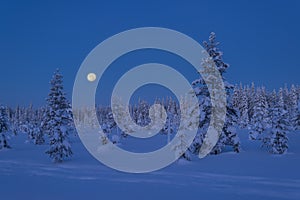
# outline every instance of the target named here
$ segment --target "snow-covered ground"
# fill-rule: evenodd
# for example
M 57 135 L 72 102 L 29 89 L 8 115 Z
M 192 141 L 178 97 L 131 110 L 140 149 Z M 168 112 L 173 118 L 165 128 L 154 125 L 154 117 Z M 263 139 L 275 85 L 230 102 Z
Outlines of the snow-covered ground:
M 194 156 L 191 162 L 180 160 L 168 167 L 155 172 L 144 174 L 129 174 L 116 171 L 105 166 L 91 156 L 86 150 L 78 138 L 72 138 L 74 155 L 71 159 L 60 164 L 52 163 L 45 153 L 48 147 L 47 145 L 38 146 L 24 142 L 26 138 L 25 134 L 20 134 L 16 137 L 11 138 L 10 142 L 12 149 L 0 151 L 0 200 L 15 199 L 46 199 L 53 199 L 57 200 L 64 199 L 140 199 L 187 199 L 191 198 L 204 199 L 273 199 L 300 199 L 300 132 L 289 133 L 289 152 L 284 155 L 272 155 L 261 149 L 259 142 L 248 141 L 248 134 L 244 131 L 240 131 L 239 135 L 242 143 L 242 152 L 238 154 L 230 152 L 226 152 L 216 156 L 212 155 L 200 160 Z M 130 138 L 121 141 L 125 147 L 134 143 Z M 159 136 L 162 141 L 166 141 L 166 136 Z

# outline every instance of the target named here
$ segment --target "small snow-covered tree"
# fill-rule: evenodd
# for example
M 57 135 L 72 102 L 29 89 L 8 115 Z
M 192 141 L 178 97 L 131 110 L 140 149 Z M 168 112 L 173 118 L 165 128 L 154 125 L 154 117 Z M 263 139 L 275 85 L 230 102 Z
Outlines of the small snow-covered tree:
M 0 149 L 6 148 L 10 148 L 10 147 L 8 143 L 8 138 L 7 134 L 9 130 L 9 123 L 6 111 L 6 108 L 4 106 L 0 105 Z
M 50 83 L 51 87 L 50 92 L 47 99 L 47 110 L 45 114 L 44 119 L 42 126 L 48 135 L 50 143 L 50 147 L 46 153 L 52 158 L 54 162 L 62 162 L 65 158 L 69 157 L 73 154 L 71 148 L 69 141 L 69 136 L 70 126 L 72 119 L 71 107 L 65 96 L 65 94 L 63 91 L 63 78 L 58 69 L 54 74 L 52 79 Z
M 45 140 L 43 131 L 41 129 L 41 113 L 42 108 L 38 109 L 34 109 L 32 105 L 29 106 L 29 107 L 25 109 L 24 116 L 25 114 L 25 120 L 20 127 L 20 131 L 28 134 L 28 141 L 32 142 L 35 144 L 39 145 L 44 144 Z
M 44 134 L 40 127 L 40 123 L 34 120 L 29 122 L 21 126 L 21 131 L 27 133 L 28 135 L 28 140 L 32 142 L 37 145 L 40 145 L 45 143 Z
M 114 128 L 118 127 L 117 126 L 115 121 L 114 120 L 113 114 L 111 110 L 112 109 L 106 109 L 106 111 L 102 113 L 102 120 L 103 120 L 101 124 L 101 128 L 106 135 L 107 133 L 107 135 L 112 133 Z

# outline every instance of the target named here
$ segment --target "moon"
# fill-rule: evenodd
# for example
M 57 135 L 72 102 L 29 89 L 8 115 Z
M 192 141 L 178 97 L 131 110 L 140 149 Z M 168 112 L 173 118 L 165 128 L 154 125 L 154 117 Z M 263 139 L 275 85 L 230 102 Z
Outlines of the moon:
M 95 81 L 97 77 L 95 73 L 89 73 L 87 76 L 87 80 L 91 82 Z

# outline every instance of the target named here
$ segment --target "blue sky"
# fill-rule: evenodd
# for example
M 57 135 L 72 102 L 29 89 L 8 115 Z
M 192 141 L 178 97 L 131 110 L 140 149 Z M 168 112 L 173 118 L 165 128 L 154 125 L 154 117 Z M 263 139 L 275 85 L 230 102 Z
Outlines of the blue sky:
M 49 90 L 49 81 L 56 68 L 60 68 L 64 76 L 65 88 L 69 98 L 71 97 L 72 88 L 76 73 L 86 55 L 100 42 L 115 34 L 128 29 L 149 26 L 165 27 L 182 32 L 200 42 L 207 39 L 211 31 L 216 32 L 218 39 L 221 43 L 221 49 L 224 53 L 224 60 L 231 65 L 226 76 L 231 83 L 243 83 L 248 84 L 253 81 L 259 85 L 264 85 L 269 89 L 278 88 L 285 84 L 299 84 L 300 62 L 298 51 L 300 44 L 300 11 L 300 2 L 296 0 L 286 1 L 248 1 L 244 0 L 210 1 L 81 1 L 25 1 L 0 1 L 0 71 L 0 102 L 10 105 L 26 105 L 31 102 L 36 105 L 43 105 Z M 106 88 L 99 89 L 98 101 L 106 102 L 111 85 L 124 70 L 121 66 L 132 67 L 136 64 L 155 60 L 172 65 L 180 65 L 181 61 L 169 55 L 163 54 L 159 56 L 157 52 L 131 54 L 128 58 L 118 60 L 119 65 L 115 64 L 114 71 L 108 72 L 105 80 L 111 81 Z M 187 77 L 192 80 L 195 75 L 187 69 Z M 149 58 L 154 54 L 155 58 Z

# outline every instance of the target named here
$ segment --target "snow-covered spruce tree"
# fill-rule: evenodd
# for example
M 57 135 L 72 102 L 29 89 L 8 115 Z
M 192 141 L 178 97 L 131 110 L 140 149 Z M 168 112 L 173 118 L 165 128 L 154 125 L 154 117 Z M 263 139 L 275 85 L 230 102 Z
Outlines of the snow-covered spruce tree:
M 22 125 L 26 124 L 27 117 L 26 112 L 26 108 L 24 107 L 19 107 L 18 114 L 18 123 L 19 129 Z
M 288 113 L 286 109 L 285 108 L 284 102 L 283 93 L 282 89 L 280 89 L 278 95 L 278 99 L 275 105 L 271 110 L 271 119 L 272 123 L 271 134 L 269 137 L 264 139 L 264 145 L 268 147 L 269 151 L 274 154 L 282 154 L 286 152 L 288 148 L 288 140 L 287 133 L 289 129 Z
M 239 123 L 242 128 L 247 128 L 249 125 L 249 112 L 248 97 L 245 91 L 246 90 L 242 90 L 241 97 L 241 103 L 239 107 L 240 111 Z
M 150 120 L 149 116 L 149 112 L 150 106 L 147 102 L 143 100 L 139 100 L 136 112 L 137 120 L 137 124 L 141 126 L 145 126 L 149 124 L 151 120 Z
M 211 108 L 210 94 L 208 90 L 208 88 L 201 74 L 207 73 L 208 75 L 209 71 L 209 65 L 208 61 L 203 61 L 202 66 L 203 64 L 203 71 L 199 72 L 199 78 L 192 82 L 193 89 L 198 99 L 200 112 L 199 121 L 199 127 L 196 135 L 189 149 L 189 151 L 190 151 L 195 154 L 199 154 L 200 149 L 203 143 L 204 138 L 209 126 L 211 114 L 212 113 Z
M 232 98 L 233 105 L 236 109 L 237 110 L 239 111 L 239 107 L 241 98 L 241 92 L 240 88 L 236 85 L 234 86 L 233 95 L 233 100 Z
M 235 152 L 240 152 L 240 144 L 239 139 L 237 135 L 235 127 L 237 122 L 237 112 L 233 105 L 232 100 L 233 86 L 226 81 L 224 77 L 224 74 L 229 66 L 228 64 L 224 63 L 222 57 L 223 53 L 218 49 L 219 42 L 216 41 L 216 35 L 212 32 L 210 35 L 208 42 L 204 41 L 204 46 L 210 57 L 210 59 L 203 62 L 203 67 L 206 68 L 210 66 L 210 60 L 213 62 L 218 70 L 223 80 L 225 86 L 227 97 L 227 110 L 226 117 L 222 132 L 216 145 L 213 149 L 211 153 L 214 154 L 219 154 L 223 149 L 226 145 L 231 146 Z M 207 85 L 202 77 L 201 77 L 192 83 L 195 93 L 198 98 L 200 104 L 199 105 L 201 111 L 199 129 L 200 133 L 197 134 L 193 143 L 192 148 L 194 152 L 198 153 L 203 141 L 204 135 L 208 127 L 210 122 L 211 112 L 211 107 L 210 96 Z M 206 73 L 205 71 L 200 73 Z
M 9 124 L 8 117 L 6 112 L 6 108 L 4 106 L 0 105 L 0 149 L 6 148 L 10 148 L 9 144 L 8 143 L 8 138 L 7 134 L 9 130 Z
M 294 120 L 294 129 L 296 130 L 300 130 L 300 112 L 298 112 L 298 113 Z
M 267 102 L 268 104 L 269 110 L 274 107 L 277 101 L 277 95 L 276 90 L 272 90 L 274 91 L 267 93 L 266 98 L 267 96 Z
M 254 98 L 253 107 L 253 114 L 250 123 L 251 130 L 249 133 L 249 139 L 254 140 L 258 140 L 262 139 L 261 136 L 266 129 L 267 129 L 269 125 L 269 121 L 268 106 L 265 92 L 263 88 L 258 88 L 256 94 Z
M 296 91 L 298 98 L 299 101 L 300 99 L 300 85 L 297 85 L 296 87 Z M 299 105 L 300 102 L 298 102 L 298 108 L 300 108 L 300 103 Z
M 297 107 L 297 113 L 293 121 L 294 121 L 294 129 L 296 130 L 300 130 L 300 86 L 297 86 L 296 89 L 296 93 L 298 98 Z
M 41 131 L 40 124 L 38 123 L 34 123 L 32 131 L 32 135 L 34 136 L 33 140 L 32 140 L 34 144 L 39 145 L 41 145 L 45 143 L 44 135 L 42 129 Z
M 81 117 L 79 122 L 83 127 L 87 126 L 87 125 L 92 127 L 97 128 L 99 127 L 99 123 L 98 123 L 96 118 L 98 117 L 93 114 L 93 112 L 94 108 L 88 107 L 82 107 L 84 108 L 80 108 L 79 113 L 80 111 L 80 117 Z M 70 124 L 70 127 L 74 126 L 72 125 L 74 124 Z
M 26 110 L 22 107 L 21 107 L 18 105 L 14 110 L 13 108 L 12 115 L 12 119 L 10 121 L 11 130 L 12 130 L 15 135 L 16 135 L 20 132 L 22 132 L 22 130 L 21 129 L 24 123 L 25 119 L 24 115 L 25 111 L 23 110 Z
M 17 135 L 20 130 L 19 120 L 20 116 L 19 109 L 20 111 L 20 107 L 19 105 L 14 109 L 13 110 L 13 114 L 11 122 L 12 129 L 15 135 Z
M 254 112 L 253 108 L 254 109 L 255 102 L 256 90 L 255 85 L 252 81 L 251 86 L 252 87 L 247 86 L 246 91 L 248 92 L 246 92 L 248 99 L 248 106 L 249 112 L 248 111 L 249 115 L 248 113 L 249 117 L 249 120 L 250 122 L 253 116 Z
M 14 109 L 10 108 L 12 107 L 8 107 L 7 106 L 6 111 L 8 118 L 9 126 L 10 124 L 10 129 L 14 135 L 17 135 L 18 133 L 18 128 L 19 127 L 15 126 L 15 113 Z
M 294 85 L 292 85 L 289 94 L 289 101 L 287 107 L 289 115 L 289 118 L 291 122 L 292 129 L 295 130 L 297 129 L 298 122 L 297 121 L 299 113 L 298 106 L 298 96 L 296 88 Z
M 178 156 L 183 159 L 190 161 L 191 159 L 190 151 L 189 150 L 185 151 L 188 147 L 187 141 L 186 136 L 187 138 L 186 134 L 182 133 L 183 134 L 178 135 L 179 140 L 178 143 L 173 146 L 173 149 L 176 155 L 177 156 Z
M 197 129 L 199 125 L 198 110 L 198 103 L 197 101 L 194 105 L 192 102 L 189 98 L 189 97 L 185 96 L 180 98 L 180 109 L 181 109 L 180 113 L 181 117 L 180 118 L 180 122 L 176 122 L 177 123 L 178 123 L 177 133 L 174 139 L 176 142 L 173 148 L 174 151 L 176 156 L 180 156 L 180 158 L 190 161 L 191 159 L 191 153 L 195 152 L 194 151 L 194 146 L 188 146 L 189 140 L 188 136 L 189 132 L 189 131 Z M 194 141 L 191 142 L 195 142 L 195 139 Z
M 167 135 L 167 143 L 169 143 L 171 139 L 171 134 L 176 133 L 179 125 L 180 115 L 178 112 L 178 107 L 179 107 L 174 100 L 171 99 L 173 98 L 168 98 L 170 99 L 167 99 L 164 106 L 167 113 L 167 117 L 165 125 L 161 132 Z
M 112 130 L 117 127 L 116 122 L 114 120 L 113 114 L 111 109 L 110 108 L 106 108 L 105 110 L 104 108 L 101 114 L 101 119 L 102 121 L 100 122 L 101 128 L 105 134 L 109 135 L 110 134 L 114 131 Z
M 243 87 L 241 83 L 239 87 L 235 86 L 233 96 L 233 104 L 234 108 L 238 111 L 238 123 L 241 128 L 247 128 L 249 124 L 249 114 L 248 101 L 248 97 L 246 93 L 246 91 Z
M 225 73 L 229 66 L 228 64 L 223 61 L 222 57 L 223 53 L 218 49 L 219 42 L 216 41 L 216 37 L 215 33 L 212 32 L 210 35 L 209 40 L 208 42 L 204 42 L 204 46 L 206 50 L 214 62 L 223 80 L 227 96 L 226 117 L 222 133 L 219 139 L 219 140 L 214 148 L 211 153 L 216 154 L 220 153 L 222 150 L 224 146 L 232 146 L 235 152 L 239 152 L 240 150 L 240 142 L 236 132 L 237 119 L 238 117 L 237 111 L 234 107 L 232 102 L 233 86 L 227 82 L 224 76 Z
M 57 69 L 50 83 L 51 87 L 50 92 L 47 99 L 47 110 L 44 117 L 42 124 L 43 130 L 48 134 L 50 143 L 50 148 L 46 153 L 52 158 L 54 162 L 62 162 L 65 158 L 69 157 L 73 154 L 71 148 L 71 144 L 70 146 L 68 135 L 69 137 L 70 126 L 72 119 L 71 107 L 65 96 L 65 94 L 63 91 L 63 77 Z
M 289 112 L 289 108 L 291 103 L 290 96 L 290 92 L 288 88 L 287 84 L 284 84 L 284 87 L 282 88 L 283 98 L 284 104 L 287 111 Z
M 44 134 L 40 127 L 41 123 L 40 121 L 36 121 L 36 119 L 31 119 L 33 120 L 26 123 L 27 124 L 22 125 L 21 130 L 23 132 L 27 133 L 28 135 L 28 140 L 32 142 L 37 145 L 41 145 L 45 143 Z
M 24 114 L 24 121 L 20 127 L 20 131 L 28 134 L 28 141 L 32 142 L 37 145 L 45 144 L 44 143 L 45 141 L 43 132 L 41 129 L 41 122 L 40 113 L 39 109 L 34 109 L 32 105 L 29 106 L 29 107 L 25 109 Z

